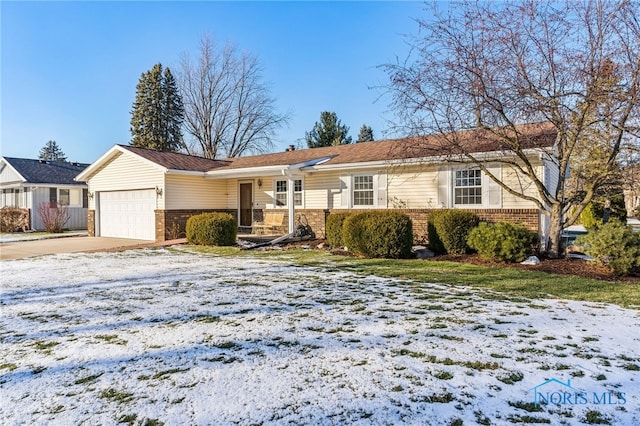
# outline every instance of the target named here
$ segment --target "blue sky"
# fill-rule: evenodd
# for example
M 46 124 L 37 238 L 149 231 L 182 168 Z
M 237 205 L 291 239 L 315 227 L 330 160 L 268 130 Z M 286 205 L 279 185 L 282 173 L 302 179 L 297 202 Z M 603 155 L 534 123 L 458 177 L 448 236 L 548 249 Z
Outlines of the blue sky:
M 180 55 L 186 52 L 195 57 L 201 35 L 209 33 L 220 44 L 230 41 L 258 56 L 279 110 L 293 112 L 290 126 L 278 132 L 275 150 L 281 150 L 291 143 L 297 143 L 319 118 L 321 111 L 334 111 L 350 129 L 350 135 L 355 139 L 361 125 L 365 123 L 373 127 L 377 139 L 392 135 L 383 133 L 388 127 L 388 99 L 377 100 L 382 92 L 368 88 L 385 81 L 385 73 L 377 66 L 406 56 L 409 50 L 405 35 L 417 33 L 416 19 L 423 13 L 423 3 L 417 2 L 23 2 L 1 1 L 1 153 L 6 156 L 36 158 L 41 147 L 49 140 L 56 140 L 71 161 L 92 162 L 115 143 L 126 144 L 130 139 L 129 125 L 131 108 L 139 75 L 159 62 L 177 71 Z

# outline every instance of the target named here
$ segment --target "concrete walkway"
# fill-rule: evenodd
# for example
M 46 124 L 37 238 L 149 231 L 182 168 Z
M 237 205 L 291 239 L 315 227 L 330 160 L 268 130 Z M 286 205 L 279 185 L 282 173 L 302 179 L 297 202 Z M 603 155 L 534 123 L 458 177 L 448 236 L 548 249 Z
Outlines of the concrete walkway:
M 0 244 L 0 260 L 17 259 L 49 254 L 85 252 L 116 251 L 130 249 L 169 245 L 184 242 L 184 240 L 168 241 L 157 243 L 146 240 L 140 240 L 117 238 L 95 237 L 67 237 L 69 238 L 46 239 L 34 241 L 10 242 Z

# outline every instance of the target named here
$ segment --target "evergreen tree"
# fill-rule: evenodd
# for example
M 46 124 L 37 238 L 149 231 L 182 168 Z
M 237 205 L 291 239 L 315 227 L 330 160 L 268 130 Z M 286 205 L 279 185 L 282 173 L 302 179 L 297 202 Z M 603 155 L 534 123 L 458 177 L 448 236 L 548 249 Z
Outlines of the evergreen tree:
M 367 124 L 363 124 L 360 130 L 356 143 L 374 141 L 373 131 L 371 127 L 366 125 Z
M 305 139 L 309 148 L 313 148 L 329 146 L 335 146 L 345 144 L 349 144 L 353 141 L 348 135 L 349 127 L 342 125 L 340 120 L 337 117 L 336 113 L 325 111 L 321 113 L 321 118 L 320 122 L 316 122 L 311 132 L 305 132 Z
M 45 145 L 39 152 L 39 159 L 45 161 L 66 161 L 66 156 L 58 145 L 56 141 L 50 140 Z
M 132 138 L 131 145 L 165 151 L 177 151 L 182 145 L 181 125 L 184 119 L 184 107 L 178 91 L 176 82 L 169 68 L 164 69 L 159 62 L 150 70 L 142 74 L 136 88 L 136 96 L 131 113 L 131 128 Z

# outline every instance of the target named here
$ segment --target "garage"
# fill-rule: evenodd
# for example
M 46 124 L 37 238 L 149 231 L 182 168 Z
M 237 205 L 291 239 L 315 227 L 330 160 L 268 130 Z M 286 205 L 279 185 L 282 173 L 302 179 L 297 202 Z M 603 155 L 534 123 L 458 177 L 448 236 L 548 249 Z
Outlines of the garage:
M 156 194 L 155 189 L 145 189 L 141 190 L 99 192 L 99 222 L 100 236 L 149 240 L 155 240 L 155 222 Z

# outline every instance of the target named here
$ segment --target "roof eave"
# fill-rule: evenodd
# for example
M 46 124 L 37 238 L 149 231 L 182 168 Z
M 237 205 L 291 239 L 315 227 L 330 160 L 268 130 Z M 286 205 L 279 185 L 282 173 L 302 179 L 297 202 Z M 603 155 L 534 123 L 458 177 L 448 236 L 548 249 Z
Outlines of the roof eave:
M 168 169 L 129 150 L 119 145 L 114 145 L 113 147 L 91 164 L 74 178 L 74 180 L 86 182 L 104 165 L 119 153 L 122 154 L 126 153 L 132 155 L 151 166 L 161 171 L 166 173 Z

